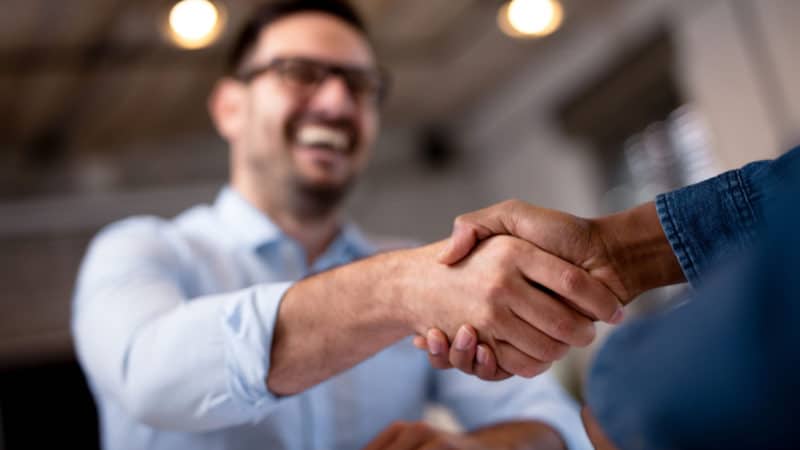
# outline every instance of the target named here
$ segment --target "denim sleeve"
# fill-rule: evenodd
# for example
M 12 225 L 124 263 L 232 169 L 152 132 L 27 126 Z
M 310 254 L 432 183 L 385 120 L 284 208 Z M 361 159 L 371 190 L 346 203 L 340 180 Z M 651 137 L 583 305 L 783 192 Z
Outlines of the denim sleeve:
M 734 254 L 752 246 L 756 238 L 756 229 L 764 223 L 764 210 L 775 200 L 775 193 L 791 173 L 800 171 L 800 147 L 796 147 L 777 160 L 754 162 L 739 169 L 730 171 L 700 183 L 658 196 L 656 200 L 656 208 L 664 231 L 688 281 L 695 287 L 712 267 Z
M 796 237 L 800 223 L 800 209 L 796 208 L 796 199 L 800 191 L 800 171 L 794 169 L 796 182 L 770 185 L 766 189 L 788 184 L 793 186 L 782 195 L 765 190 L 764 229 L 759 229 L 754 246 L 708 278 L 693 294 L 693 299 L 674 309 L 627 323 L 613 332 L 596 356 L 586 389 L 588 403 L 603 430 L 620 449 L 771 449 L 796 448 L 800 437 L 800 428 L 796 426 L 795 400 L 800 389 L 800 380 L 797 376 L 800 360 L 797 344 L 800 340 L 800 278 L 796 275 L 800 260 L 800 240 Z M 784 159 L 771 176 L 781 178 L 792 173 Z

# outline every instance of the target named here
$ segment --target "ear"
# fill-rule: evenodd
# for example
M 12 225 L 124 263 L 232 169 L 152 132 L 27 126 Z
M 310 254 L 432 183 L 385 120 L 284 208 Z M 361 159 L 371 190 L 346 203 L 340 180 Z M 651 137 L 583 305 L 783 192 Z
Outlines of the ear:
M 215 85 L 208 99 L 208 108 L 212 119 L 219 134 L 229 142 L 235 141 L 240 134 L 246 118 L 246 87 L 237 81 L 230 78 L 222 78 Z

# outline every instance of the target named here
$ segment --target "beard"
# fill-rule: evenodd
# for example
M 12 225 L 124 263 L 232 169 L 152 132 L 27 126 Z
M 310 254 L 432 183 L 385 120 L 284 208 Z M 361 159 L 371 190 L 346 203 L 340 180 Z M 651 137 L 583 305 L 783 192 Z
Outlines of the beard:
M 303 179 L 298 173 L 290 174 L 287 206 L 292 211 L 294 216 L 303 221 L 316 221 L 326 218 L 339 208 L 355 183 L 356 176 L 348 177 L 344 182 L 337 184 L 315 184 Z
M 352 174 L 340 183 L 313 183 L 296 171 L 291 171 L 286 182 L 288 198 L 287 206 L 299 220 L 312 221 L 326 218 L 336 210 L 341 205 L 355 183 L 356 175 Z M 350 148 L 348 152 L 352 153 L 358 145 L 358 136 L 356 124 L 352 119 L 335 119 L 315 111 L 296 111 L 288 120 L 284 129 L 284 138 L 286 142 L 293 142 L 297 135 L 298 129 L 305 124 L 314 124 L 337 128 L 344 131 L 351 137 Z

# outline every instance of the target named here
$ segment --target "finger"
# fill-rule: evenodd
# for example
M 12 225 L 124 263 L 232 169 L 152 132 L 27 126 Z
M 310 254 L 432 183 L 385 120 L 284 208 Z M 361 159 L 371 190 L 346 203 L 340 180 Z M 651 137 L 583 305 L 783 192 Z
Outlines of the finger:
M 519 252 L 520 257 L 518 267 L 527 278 L 551 290 L 566 299 L 581 312 L 591 318 L 608 322 L 615 318 L 622 309 L 622 305 L 614 293 L 607 288 L 604 284 L 590 275 L 584 270 L 529 243 L 520 242 L 520 245 L 525 245 L 529 250 Z
M 449 361 L 449 352 L 450 350 L 448 338 L 440 329 L 433 328 L 428 331 L 426 337 L 429 351 L 428 356 L 431 366 L 437 369 L 450 369 L 452 367 Z
M 476 352 L 476 348 L 478 343 L 477 333 L 470 325 L 462 325 L 457 332 L 449 353 L 449 364 L 467 374 L 473 374 L 473 369 Z
M 530 358 L 535 361 L 549 363 L 563 358 L 569 350 L 569 345 L 554 339 L 522 319 L 512 311 L 501 328 L 496 331 L 497 338 L 511 345 Z M 503 355 L 499 354 L 495 348 L 497 358 L 501 367 L 509 372 L 517 374 L 517 372 L 509 370 L 504 364 Z
M 550 368 L 551 363 L 543 362 L 531 357 L 507 342 L 501 341 L 496 341 L 495 350 L 499 367 L 508 373 L 521 376 L 527 378 L 531 378 L 544 372 Z
M 595 325 L 591 319 L 576 311 L 572 307 L 565 304 L 564 300 L 552 293 L 548 293 L 531 286 L 526 286 L 521 289 L 528 292 L 518 300 L 512 304 L 512 310 L 520 319 L 536 328 L 556 341 L 572 346 L 585 347 L 593 341 L 596 335 Z
M 476 351 L 474 370 L 475 375 L 486 381 L 499 381 L 513 376 L 498 366 L 496 357 L 490 347 L 485 344 L 478 344 Z
M 438 256 L 439 262 L 448 265 L 455 264 L 469 254 L 479 240 L 474 230 L 470 225 L 462 226 L 456 223 L 453 228 L 450 238 L 445 246 Z
M 450 265 L 455 264 L 467 255 L 480 240 L 498 234 L 511 234 L 505 222 L 511 213 L 510 202 L 504 202 L 480 210 L 458 216 L 454 221 L 453 229 L 449 242 L 440 254 L 438 259 L 442 263 Z
M 429 350 L 427 341 L 425 337 L 420 335 L 415 335 L 413 338 L 412 343 L 417 349 L 422 350 L 427 352 Z

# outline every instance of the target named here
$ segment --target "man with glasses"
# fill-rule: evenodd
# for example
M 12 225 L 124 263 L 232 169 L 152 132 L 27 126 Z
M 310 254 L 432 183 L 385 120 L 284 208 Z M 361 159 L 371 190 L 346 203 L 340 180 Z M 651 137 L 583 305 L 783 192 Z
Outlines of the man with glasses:
M 613 293 L 581 271 L 523 241 L 506 237 L 488 240 L 460 264 L 451 268 L 436 262 L 444 243 L 374 255 L 376 248 L 342 217 L 342 199 L 367 164 L 378 129 L 379 107 L 388 87 L 386 77 L 378 67 L 360 21 L 350 7 L 337 1 L 273 2 L 257 11 L 233 50 L 228 75 L 217 82 L 208 104 L 217 129 L 230 146 L 231 178 L 212 206 L 197 206 L 170 220 L 138 216 L 110 226 L 95 238 L 83 263 L 75 295 L 73 323 L 77 352 L 98 403 L 105 449 L 221 449 L 272 448 L 307 449 L 564 448 L 588 447 L 577 408 L 546 369 L 572 345 L 587 345 L 594 337 L 592 319 L 619 320 L 619 301 Z M 514 378 L 491 384 L 455 371 L 435 372 L 411 344 L 411 336 L 432 328 L 444 330 L 457 346 L 477 346 L 475 373 L 486 380 L 517 374 L 536 379 Z M 450 407 L 469 432 L 454 434 L 438 431 L 420 422 L 425 403 L 440 402 Z M 564 305 L 563 298 L 583 309 L 583 315 Z M 537 291 L 527 280 L 534 280 L 550 290 Z

